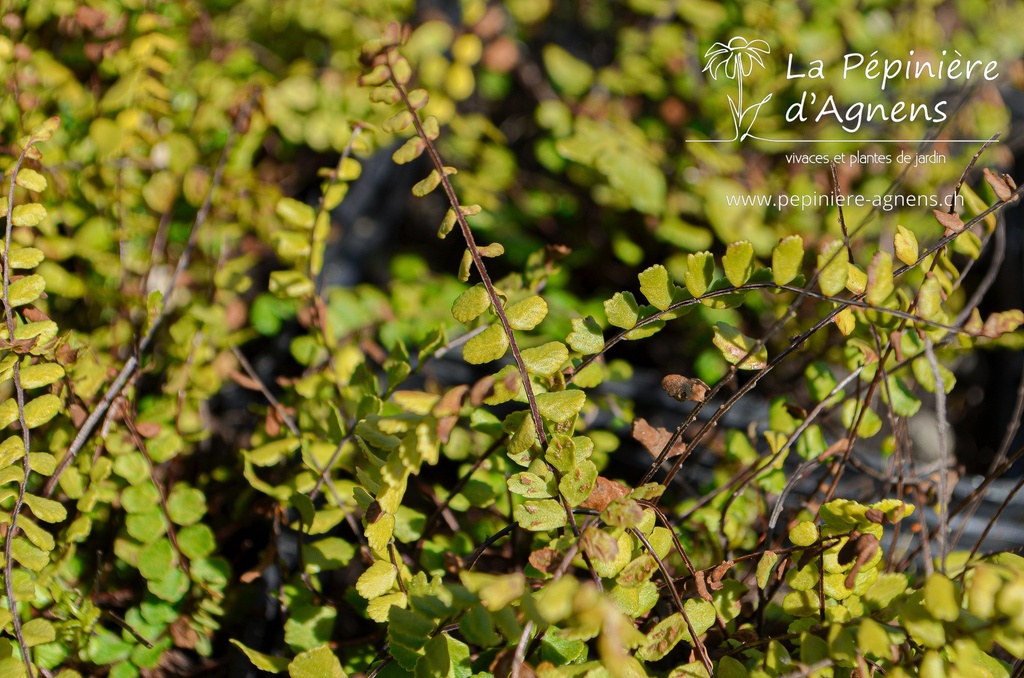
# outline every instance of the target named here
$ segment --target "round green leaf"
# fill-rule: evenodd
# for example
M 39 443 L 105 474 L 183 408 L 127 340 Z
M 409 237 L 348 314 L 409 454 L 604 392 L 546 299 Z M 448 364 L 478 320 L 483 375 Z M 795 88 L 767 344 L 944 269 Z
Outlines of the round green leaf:
M 35 202 L 30 204 L 18 205 L 14 207 L 12 218 L 12 222 L 14 226 L 23 227 L 29 227 L 34 226 L 41 222 L 46 216 L 47 212 L 44 206 Z
M 62 400 L 57 396 L 50 394 L 44 394 L 32 400 L 25 404 L 24 412 L 25 422 L 29 429 L 35 428 L 50 421 L 60 410 L 62 406 Z
M 377 560 L 361 574 L 356 583 L 356 589 L 361 596 L 368 600 L 378 597 L 389 592 L 396 583 L 398 574 L 394 565 L 388 561 Z
M 566 524 L 566 517 L 565 508 L 556 499 L 546 499 L 542 500 L 529 500 L 522 504 L 516 505 L 513 512 L 515 521 L 524 529 L 530 531 L 547 531 L 559 528 Z
M 147 579 L 157 580 L 162 579 L 176 569 L 174 553 L 170 541 L 165 538 L 161 538 L 141 549 L 138 558 L 138 568 L 143 577 Z
M 34 268 L 42 262 L 45 257 L 42 251 L 33 247 L 23 247 L 21 248 L 13 248 L 8 260 L 9 264 L 12 269 L 29 269 Z
M 316 213 L 313 207 L 297 200 L 285 197 L 280 199 L 276 206 L 275 211 L 278 216 L 290 225 L 297 228 L 306 229 L 311 229 L 314 224 Z
M 500 359 L 506 352 L 508 348 L 508 337 L 500 324 L 495 323 L 479 334 L 467 341 L 463 348 L 463 357 L 466 362 L 472 364 L 481 364 Z
M 198 522 L 206 512 L 206 503 L 204 494 L 200 490 L 179 484 L 173 490 L 167 500 L 167 508 L 170 519 L 178 525 L 187 526 Z
M 199 524 L 186 527 L 179 531 L 177 537 L 179 547 L 184 555 L 191 560 L 197 560 L 208 557 L 216 549 L 215 537 L 209 527 L 204 524 Z
M 56 631 L 52 623 L 48 620 L 40 618 L 35 618 L 22 625 L 21 630 L 23 640 L 26 647 L 34 647 L 38 645 L 54 641 L 56 638 Z
M 576 389 L 571 389 L 563 391 L 543 393 L 536 395 L 538 408 L 542 416 L 554 422 L 565 422 L 577 414 L 582 408 L 586 400 L 586 395 L 584 391 Z
M 37 388 L 49 385 L 63 377 L 65 373 L 63 368 L 59 365 L 55 363 L 40 363 L 38 364 L 25 366 L 20 368 L 20 380 L 23 388 Z
M 346 678 L 347 674 L 343 670 L 337 657 L 327 645 L 322 646 L 303 652 L 294 658 L 288 666 L 289 678 Z
M 633 328 L 637 323 L 639 316 L 639 308 L 633 294 L 629 292 L 618 292 L 611 299 L 604 302 L 604 307 L 609 323 L 613 325 L 627 330 Z
M 454 318 L 459 322 L 468 323 L 486 311 L 491 305 L 490 299 L 485 287 L 480 283 L 464 291 L 454 302 L 451 311 Z
M 515 330 L 532 330 L 545 318 L 548 312 L 548 306 L 542 297 L 535 295 L 518 302 L 505 310 L 510 326 Z
M 8 298 L 11 306 L 19 306 L 33 302 L 39 298 L 44 291 L 46 286 L 45 280 L 41 275 L 33 274 L 28 276 L 21 278 L 11 283 L 8 289 Z
M 35 170 L 28 168 L 22 168 L 18 173 L 16 177 L 16 183 L 17 185 L 37 193 L 45 190 L 47 186 L 47 182 L 44 176 Z
M 571 323 L 573 329 L 565 340 L 573 350 L 585 355 L 595 354 L 601 351 L 604 345 L 603 334 L 601 328 L 593 317 L 589 316 L 585 318 L 572 318 Z
M 553 341 L 538 347 L 522 350 L 521 356 L 528 372 L 535 375 L 549 376 L 555 373 L 568 359 L 568 350 L 562 342 Z

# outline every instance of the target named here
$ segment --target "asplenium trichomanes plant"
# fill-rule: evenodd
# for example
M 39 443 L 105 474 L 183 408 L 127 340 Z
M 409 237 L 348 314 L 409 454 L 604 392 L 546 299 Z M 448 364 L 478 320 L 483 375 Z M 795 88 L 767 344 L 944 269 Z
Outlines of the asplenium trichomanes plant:
M 945 675 L 983 665 L 997 674 L 999 651 L 1024 656 L 1019 630 L 1024 608 L 1010 604 L 1024 583 L 1024 560 L 1010 556 L 942 558 L 928 578 L 913 578 L 884 543 L 930 497 L 922 479 L 903 476 L 893 498 L 861 502 L 835 498 L 836 483 L 862 441 L 914 414 L 923 404 L 914 391 L 948 392 L 954 380 L 941 361 L 964 344 L 995 340 L 1024 321 L 1020 312 L 955 317 L 946 301 L 961 281 L 949 250 L 959 246 L 973 261 L 997 225 L 986 218 L 1020 192 L 997 193 L 998 202 L 924 247 L 908 229 L 898 227 L 891 248 L 831 239 L 811 253 L 801 236 L 789 235 L 771 249 L 771 267 L 761 264 L 750 241 L 729 243 L 723 256 L 695 251 L 680 277 L 658 263 L 638 273 L 638 294 L 625 289 L 605 301 L 599 317 L 568 317 L 572 330 L 557 341 L 538 335 L 552 308 L 542 293 L 553 258 L 535 254 L 522 272 L 493 279 L 486 259 L 502 256 L 503 246 L 478 244 L 469 220 L 481 207 L 461 204 L 437 144 L 442 126 L 428 111 L 429 92 L 414 86 L 413 66 L 400 53 L 403 32 L 396 26 L 364 50 L 371 100 L 392 107 L 380 127 L 385 133 L 411 135 L 392 157 L 401 164 L 426 155 L 433 169 L 412 191 L 422 196 L 442 187 L 450 206 L 438 232 L 444 238 L 457 227 L 466 247 L 457 278 L 480 280 L 452 296 L 451 313 L 462 329 L 453 341 L 433 332 L 418 347 L 418 370 L 440 351 L 460 347 L 466 363 L 497 366 L 474 384 L 409 386 L 410 351 L 398 340 L 380 363 L 386 388 L 352 345 L 335 346 L 324 328 L 323 372 L 309 374 L 299 387 L 305 395 L 337 390 L 337 424 L 308 415 L 319 405 L 309 395 L 292 432 L 246 452 L 246 473 L 255 487 L 298 510 L 314 567 L 330 570 L 337 538 L 318 536 L 343 520 L 345 496 L 331 495 L 337 507 L 317 509 L 310 499 L 323 487 L 331 494 L 347 482 L 358 509 L 368 562 L 355 585 L 369 619 L 381 624 L 369 675 L 565 675 L 780 676 L 799 672 L 866 673 L 871 665 L 892 675 Z M 743 332 L 738 321 L 721 320 L 708 329 L 729 368 L 711 387 L 672 378 L 672 393 L 695 406 L 673 432 L 637 422 L 634 435 L 656 457 L 643 481 L 630 485 L 618 481 L 601 461 L 608 436 L 592 423 L 615 346 L 649 337 L 684 315 L 696 326 L 704 322 L 694 308 L 737 309 L 752 294 L 763 294 L 779 319 L 757 340 Z M 807 395 L 773 399 L 766 431 L 730 429 L 714 441 L 722 454 L 715 485 L 698 497 L 680 494 L 671 481 L 722 421 L 724 413 L 782 364 L 799 365 Z M 764 529 L 776 500 L 791 488 L 782 464 L 790 455 L 824 475 L 822 496 L 801 511 L 782 511 L 783 538 Z M 295 617 L 330 613 L 316 601 L 320 572 L 307 572 L 306 585 L 285 592 Z M 290 482 L 269 486 L 255 473 L 298 449 L 306 463 Z M 843 341 L 840 356 L 799 364 L 801 348 L 813 337 L 828 333 Z M 438 463 L 458 467 L 458 480 L 430 484 L 427 473 Z M 257 665 L 282 670 L 287 661 L 246 650 Z M 716 398 L 742 371 L 750 375 L 723 403 Z M 316 286 L 292 276 L 278 275 L 304 284 L 278 287 L 306 295 Z M 419 491 L 437 506 L 427 518 L 417 512 Z M 310 211 L 293 225 L 312 228 L 319 218 Z M 335 440 L 346 461 L 334 468 Z M 500 558 L 485 558 L 511 542 Z M 697 414 L 716 407 L 698 426 Z M 277 208 L 285 218 L 299 207 Z M 978 619 L 992 634 L 977 634 Z M 813 319 L 797 315 L 813 305 Z M 893 439 L 899 455 L 907 442 Z

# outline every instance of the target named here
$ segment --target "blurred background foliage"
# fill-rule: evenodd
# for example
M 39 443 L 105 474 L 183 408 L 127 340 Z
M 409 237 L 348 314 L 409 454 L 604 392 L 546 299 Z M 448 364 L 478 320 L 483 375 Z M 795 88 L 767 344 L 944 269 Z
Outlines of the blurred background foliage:
M 574 317 L 604 318 L 603 302 L 651 264 L 663 264 L 677 281 L 685 278 L 688 254 L 747 239 L 764 262 L 781 237 L 798 233 L 809 252 L 840 232 L 837 210 L 728 206 L 725 196 L 829 193 L 829 167 L 788 162 L 785 154 L 808 148 L 796 138 L 936 138 L 905 150 L 943 153 L 947 162 L 909 169 L 894 162 L 839 167 L 844 194 L 947 194 L 977 147 L 942 139 L 986 138 L 1011 126 L 1010 101 L 1024 88 L 1021 35 L 1024 4 L 980 1 L 709 2 L 702 0 L 507 0 L 259 0 L 149 3 L 138 0 L 12 0 L 4 4 L 0 42 L 0 145 L 9 166 L 18 139 L 54 115 L 62 120 L 37 167 L 49 178 L 44 222 L 14 232 L 14 242 L 43 250 L 47 313 L 66 335 L 66 412 L 40 435 L 58 459 L 162 306 L 168 314 L 138 374 L 91 442 L 61 477 L 58 494 L 71 511 L 42 579 L 18 598 L 53 619 L 59 636 L 35 648 L 37 666 L 132 676 L 148 670 L 190 676 L 203 668 L 244 676 L 249 663 L 230 663 L 229 637 L 269 654 L 312 652 L 331 640 L 348 672 L 367 670 L 384 640 L 351 587 L 361 570 L 352 425 L 367 413 L 369 391 L 389 396 L 411 371 L 425 391 L 475 378 L 461 362 L 419 374 L 416 362 L 463 332 L 449 308 L 463 288 L 454 274 L 460 251 L 434 236 L 447 206 L 438 192 L 420 201 L 408 192 L 427 166 L 396 167 L 389 158 L 405 137 L 385 131 L 388 114 L 359 84 L 361 46 L 394 20 L 411 27 L 404 53 L 430 99 L 423 111 L 442 126 L 438 144 L 461 201 L 484 208 L 472 222 L 481 242 L 501 242 L 506 255 L 492 265 L 506 290 L 543 291 L 550 317 L 526 343 L 565 339 Z M 696 307 L 697 322 L 671 323 L 655 338 L 615 350 L 604 379 L 625 384 L 641 369 L 692 374 L 712 384 L 729 367 L 712 341 L 714 321 L 728 322 L 754 337 L 775 320 L 787 303 L 750 294 L 740 308 Z M 877 51 L 894 58 L 952 51 L 1001 64 L 998 81 L 899 83 L 898 93 L 840 73 L 844 53 Z M 869 124 L 849 135 L 834 120 L 790 125 L 782 116 L 804 89 L 850 101 L 949 100 L 945 123 Z M 706 51 L 737 36 L 767 41 L 772 55 L 743 82 L 751 102 L 773 95 L 757 117 L 756 135 L 783 141 L 706 144 L 686 141 L 731 138 L 733 82 L 703 73 Z M 928 209 L 846 209 L 857 260 L 864 261 L 902 225 L 929 241 L 942 235 Z M 348 522 L 351 532 L 301 548 L 288 526 L 306 506 L 295 493 L 317 495 L 321 487 L 311 469 L 336 464 L 336 491 L 317 535 Z M 602 467 L 634 418 L 632 400 L 609 388 L 589 413 L 595 458 Z M 431 539 L 423 549 L 427 570 L 444 568 L 446 550 L 464 555 L 504 525 L 490 513 L 471 530 Z M 187 270 L 169 298 L 159 298 L 189 242 L 191 228 L 238 120 L 242 121 Z M 444 449 L 454 470 L 500 422 L 481 414 Z M 809 354 L 777 377 L 786 385 L 816 359 L 843 359 L 841 343 L 814 337 Z M 505 468 L 497 462 L 464 507 L 505 501 Z M 738 503 L 733 545 L 756 546 L 755 505 Z M 785 54 L 827 65 L 821 82 L 786 78 Z M 816 144 L 815 153 L 894 153 L 891 143 Z M 404 542 L 419 540 L 426 509 L 403 506 Z M 985 157 L 1008 170 L 1020 137 L 1006 136 Z M 282 437 L 283 413 L 321 447 Z M 312 216 L 329 179 L 329 221 Z M 328 347 L 337 385 L 308 367 L 323 364 Z M 338 618 L 321 594 L 359 611 Z M 307 304 L 313 284 L 323 298 L 322 316 Z M 418 491 L 442 494 L 445 483 L 426 479 Z M 6 670 L 21 664 L 6 640 Z M 261 382 L 284 404 L 268 408 Z M 326 572 L 316 591 L 302 578 Z M 819 316 L 808 312 L 796 328 L 808 328 Z M 313 336 L 323 331 L 335 339 L 327 348 Z M 625 462 L 623 478 L 640 475 Z M 729 462 L 744 453 L 736 441 Z

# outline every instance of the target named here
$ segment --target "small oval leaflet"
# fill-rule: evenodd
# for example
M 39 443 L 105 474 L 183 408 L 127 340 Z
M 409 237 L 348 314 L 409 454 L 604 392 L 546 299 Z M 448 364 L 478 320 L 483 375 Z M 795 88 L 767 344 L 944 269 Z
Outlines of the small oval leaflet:
M 774 249 L 772 255 L 772 269 L 774 282 L 778 285 L 784 285 L 790 283 L 799 274 L 803 259 L 804 249 L 802 238 L 797 235 L 792 235 L 782 239 Z
M 572 318 L 571 323 L 573 329 L 567 337 L 566 342 L 573 350 L 585 355 L 595 354 L 600 352 L 604 345 L 603 334 L 600 326 L 592 316 L 585 318 Z
M 714 260 L 711 253 L 705 251 L 687 255 L 687 270 L 684 278 L 687 291 L 694 297 L 699 297 L 703 295 L 711 284 L 714 271 Z
M 451 311 L 454 318 L 460 322 L 465 323 L 470 322 L 485 312 L 490 306 L 490 299 L 483 284 L 478 284 L 464 291 L 454 302 Z
M 22 168 L 18 173 L 16 180 L 17 185 L 35 192 L 41 192 L 45 190 L 47 186 L 47 182 L 44 176 L 35 170 L 28 168 Z
M 481 364 L 493 361 L 502 357 L 508 349 L 508 337 L 500 324 L 494 323 L 481 333 L 467 341 L 463 348 L 463 359 L 470 364 Z
M 844 244 L 839 240 L 834 240 L 823 247 L 818 257 L 819 278 L 818 282 L 823 293 L 827 296 L 833 296 L 845 289 L 849 270 L 849 263 Z
M 392 563 L 382 560 L 377 560 L 361 574 L 356 583 L 356 589 L 362 597 L 369 600 L 389 592 L 396 582 L 398 573 L 395 567 Z
M 757 370 L 765 368 L 767 364 L 767 348 L 762 346 L 752 353 L 756 342 L 728 324 L 718 321 L 714 326 L 714 335 L 713 342 L 721 351 L 727 362 L 734 365 L 738 365 L 738 369 L 751 370 Z
M 35 202 L 34 204 L 18 205 L 14 207 L 12 218 L 12 222 L 14 226 L 23 227 L 29 227 L 34 226 L 41 222 L 46 216 L 47 212 L 44 206 Z
M 604 307 L 609 323 L 617 327 L 628 330 L 633 328 L 637 323 L 639 316 L 639 308 L 636 302 L 635 298 L 631 292 L 618 292 L 610 299 L 604 302 Z
M 507 318 L 513 330 L 532 330 L 546 317 L 548 310 L 547 304 L 542 297 L 535 295 L 520 301 L 505 309 Z
M 11 283 L 8 290 L 8 298 L 11 306 L 18 306 L 30 303 L 39 298 L 43 293 L 45 289 L 46 283 L 44 278 L 37 274 L 33 274 L 20 279 Z
M 738 241 L 728 245 L 726 253 L 723 258 L 722 262 L 726 277 L 733 286 L 739 287 L 746 283 L 754 271 L 754 247 L 749 241 Z
M 25 423 L 30 428 L 34 428 L 43 424 L 51 420 L 60 410 L 62 403 L 60 398 L 52 394 L 44 394 L 34 399 L 26 404 L 24 410 Z

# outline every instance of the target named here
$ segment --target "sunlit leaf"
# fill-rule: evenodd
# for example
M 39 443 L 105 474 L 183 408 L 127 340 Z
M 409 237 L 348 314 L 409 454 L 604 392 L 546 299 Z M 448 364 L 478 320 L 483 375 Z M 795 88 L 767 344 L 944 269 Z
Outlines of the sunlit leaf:
M 723 257 L 722 262 L 726 277 L 733 286 L 738 287 L 747 282 L 754 270 L 754 247 L 749 241 L 738 241 L 728 245 L 726 253 Z
M 548 305 L 540 295 L 534 295 L 522 300 L 505 309 L 506 316 L 513 330 L 532 330 L 545 318 L 548 312 Z
M 714 343 L 721 351 L 725 359 L 731 364 L 738 365 L 739 369 L 752 370 L 763 369 L 767 364 L 768 353 L 767 348 L 763 345 L 751 354 L 757 343 L 732 326 L 722 322 L 714 324 Z
M 506 353 L 509 344 L 507 335 L 500 324 L 494 323 L 481 333 L 471 338 L 463 347 L 463 359 L 470 364 L 482 364 L 499 359 Z
M 711 284 L 714 273 L 714 259 L 710 252 L 699 252 L 687 255 L 687 270 L 684 278 L 687 291 L 694 297 L 701 297 L 707 290 Z
M 631 329 L 636 325 L 638 318 L 639 308 L 633 295 L 629 292 L 618 292 L 610 299 L 604 302 L 604 308 L 610 324 L 625 329 Z
M 842 241 L 834 240 L 824 246 L 818 256 L 818 284 L 825 296 L 833 296 L 845 289 L 849 269 L 848 264 L 847 251 Z

